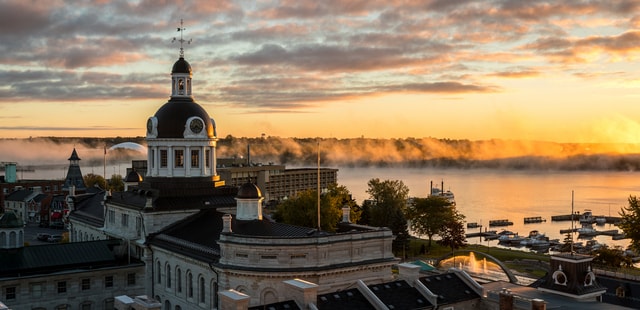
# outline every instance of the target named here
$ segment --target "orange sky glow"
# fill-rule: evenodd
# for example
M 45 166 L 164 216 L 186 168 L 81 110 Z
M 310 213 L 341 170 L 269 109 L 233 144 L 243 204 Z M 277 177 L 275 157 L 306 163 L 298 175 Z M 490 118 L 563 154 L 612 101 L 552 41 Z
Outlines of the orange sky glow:
M 178 58 L 180 34 L 193 42 L 184 45 L 185 57 L 193 67 L 194 97 L 216 121 L 219 136 L 256 137 L 263 135 L 276 137 L 375 138 L 427 137 L 478 140 L 494 139 L 589 143 L 640 143 L 640 3 L 631 0 L 561 1 L 382 1 L 182 1 L 178 4 L 153 1 L 88 1 L 71 5 L 64 1 L 28 1 L 10 0 L 0 2 L 0 138 L 55 136 L 91 137 L 144 136 L 146 120 L 169 99 L 171 66 Z M 184 32 L 176 31 L 184 18 Z

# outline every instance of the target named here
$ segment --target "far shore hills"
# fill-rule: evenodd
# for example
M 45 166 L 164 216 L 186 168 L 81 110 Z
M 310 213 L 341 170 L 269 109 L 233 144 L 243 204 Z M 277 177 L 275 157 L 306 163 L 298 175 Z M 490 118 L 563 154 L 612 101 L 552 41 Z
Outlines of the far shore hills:
M 229 135 L 217 141 L 217 158 L 249 158 L 252 164 L 281 164 L 289 167 L 316 166 L 319 154 L 322 167 L 405 167 L 428 168 L 537 170 L 580 171 L 640 171 L 640 144 L 622 143 L 567 143 L 492 139 L 488 140 L 461 140 L 430 138 L 402 138 L 392 139 L 370 138 L 326 138 L 238 137 Z M 63 162 L 75 147 L 85 163 L 103 163 L 104 149 L 125 142 L 131 142 L 146 146 L 144 136 L 99 138 L 93 137 L 38 137 L 19 139 L 0 139 L 0 162 L 15 161 L 22 165 L 33 165 L 52 162 Z M 109 161 L 128 161 L 132 159 L 146 159 L 146 155 L 130 149 L 117 149 L 109 152 Z

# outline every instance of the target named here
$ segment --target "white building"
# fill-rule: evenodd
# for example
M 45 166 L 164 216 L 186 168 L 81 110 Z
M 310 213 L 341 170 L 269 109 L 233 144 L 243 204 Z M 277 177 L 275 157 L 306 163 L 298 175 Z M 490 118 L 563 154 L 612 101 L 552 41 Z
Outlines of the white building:
M 147 120 L 148 168 L 144 180 L 137 186 L 128 186 L 128 190 L 101 197 L 97 194 L 78 195 L 69 198 L 71 241 L 118 238 L 125 240 L 130 246 L 130 253 L 145 263 L 145 294 L 161 302 L 164 309 L 215 309 L 219 306 L 218 293 L 231 289 L 251 296 L 250 305 L 260 305 L 284 300 L 283 281 L 298 278 L 318 284 L 318 293 L 330 292 L 351 286 L 357 280 L 378 283 L 392 279 L 391 266 L 397 262 L 391 251 L 392 233 L 389 229 L 360 226 L 345 222 L 340 224 L 337 233 L 330 234 L 312 229 L 277 223 L 262 217 L 262 194 L 256 185 L 249 183 L 239 186 L 226 186 L 216 171 L 216 129 L 214 121 L 192 96 L 192 71 L 182 53 L 172 68 L 171 78 L 171 98 Z

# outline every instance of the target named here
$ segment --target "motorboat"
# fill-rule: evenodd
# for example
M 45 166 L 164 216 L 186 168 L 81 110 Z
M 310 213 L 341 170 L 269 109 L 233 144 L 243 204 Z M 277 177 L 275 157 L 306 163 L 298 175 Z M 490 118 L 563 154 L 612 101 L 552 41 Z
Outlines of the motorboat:
M 591 224 L 596 222 L 596 218 L 593 215 L 590 209 L 585 209 L 584 213 L 581 214 L 579 218 L 579 222 L 582 224 Z
M 537 230 L 531 230 L 528 237 L 523 239 L 520 243 L 520 245 L 529 247 L 538 246 L 549 246 L 550 242 L 549 244 L 548 237 L 543 233 L 541 233 Z
M 498 240 L 499 243 L 511 245 L 515 246 L 519 246 L 524 239 L 526 238 L 517 234 L 519 233 L 513 233 L 515 234 L 504 234 L 499 237 Z
M 583 222 L 582 227 L 576 229 L 576 233 L 577 231 L 579 235 L 578 237 L 590 237 L 595 236 L 599 233 L 598 232 L 597 230 L 593 228 L 593 224 L 591 223 L 584 223 Z

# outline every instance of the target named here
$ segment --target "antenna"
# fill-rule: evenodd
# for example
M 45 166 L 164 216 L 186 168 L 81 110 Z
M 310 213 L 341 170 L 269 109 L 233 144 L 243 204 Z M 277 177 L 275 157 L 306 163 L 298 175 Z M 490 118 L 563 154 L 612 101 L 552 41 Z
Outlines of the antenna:
M 183 32 L 187 29 L 183 27 L 183 19 L 181 19 L 180 23 L 180 27 L 177 28 L 177 31 L 180 32 L 180 39 L 177 39 L 175 36 L 172 40 L 172 42 L 176 42 L 176 41 L 180 42 L 180 58 L 184 58 L 184 54 L 183 45 L 186 41 L 187 44 L 190 44 L 192 41 L 192 39 L 187 40 L 183 39 Z

